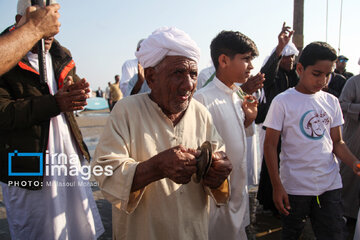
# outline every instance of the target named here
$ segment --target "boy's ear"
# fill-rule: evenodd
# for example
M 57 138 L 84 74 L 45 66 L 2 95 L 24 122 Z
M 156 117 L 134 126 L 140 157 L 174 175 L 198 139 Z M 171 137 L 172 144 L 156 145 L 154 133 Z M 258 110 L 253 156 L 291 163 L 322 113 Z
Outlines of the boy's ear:
M 219 67 L 221 68 L 225 68 L 229 61 L 229 57 L 224 54 L 221 54 L 218 58 Z
M 304 68 L 302 64 L 298 62 L 296 65 L 296 71 L 300 77 L 300 74 L 302 74 L 304 70 Z
M 145 79 L 150 89 L 153 89 L 154 84 L 155 80 L 154 78 L 155 74 L 155 69 L 152 67 L 148 67 L 150 68 L 145 68 L 144 71 Z

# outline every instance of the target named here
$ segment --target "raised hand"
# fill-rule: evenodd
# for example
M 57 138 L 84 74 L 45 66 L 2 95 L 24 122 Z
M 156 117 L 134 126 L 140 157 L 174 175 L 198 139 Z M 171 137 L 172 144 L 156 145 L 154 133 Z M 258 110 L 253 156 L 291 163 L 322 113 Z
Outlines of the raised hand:
M 284 21 L 282 28 L 282 29 L 278 36 L 278 45 L 276 49 L 278 56 L 280 56 L 282 51 L 284 48 L 289 42 L 294 32 L 294 30 L 291 30 L 291 27 L 285 25 L 287 24 Z
M 26 15 L 22 17 L 16 27 L 20 27 L 26 23 L 31 23 L 36 29 L 36 33 L 40 34 L 42 38 L 50 37 L 55 35 L 59 32 L 61 24 L 58 20 L 60 16 L 59 12 L 60 6 L 59 4 L 53 4 L 42 8 L 38 6 L 32 6 L 26 9 Z
M 244 124 L 246 128 L 251 125 L 251 124 L 255 119 L 257 115 L 258 111 L 257 109 L 258 103 L 257 98 L 251 95 L 248 95 L 244 97 L 244 100 L 242 104 L 242 108 L 244 112 L 245 116 L 245 119 Z
M 259 72 L 259 73 L 254 76 L 250 76 L 247 81 L 243 84 L 241 85 L 241 89 L 248 94 L 252 94 L 263 87 L 263 83 L 265 80 L 265 75 Z

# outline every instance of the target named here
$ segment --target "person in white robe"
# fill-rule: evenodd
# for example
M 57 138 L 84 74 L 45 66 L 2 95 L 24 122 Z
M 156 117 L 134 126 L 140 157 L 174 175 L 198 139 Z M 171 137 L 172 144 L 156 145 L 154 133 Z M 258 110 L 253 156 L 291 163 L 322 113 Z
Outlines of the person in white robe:
M 120 89 L 124 95 L 124 97 L 129 95 L 125 94 L 127 93 L 129 81 L 134 77 L 134 75 L 138 74 L 138 59 L 136 58 L 134 59 L 130 59 L 124 62 L 122 66 L 122 69 L 120 83 Z M 137 45 L 136 52 L 140 49 L 141 42 L 145 39 L 141 39 L 138 43 Z
M 113 238 L 117 240 L 143 240 L 187 240 L 191 239 L 208 240 L 208 209 L 209 195 L 220 205 L 227 203 L 230 195 L 228 176 L 233 168 L 224 151 L 224 145 L 214 126 L 210 114 L 203 105 L 191 99 L 196 87 L 197 68 L 200 52 L 196 44 L 185 32 L 173 27 L 165 27 L 156 30 L 142 42 L 140 50 L 136 54 L 145 71 L 145 78 L 151 90 L 150 94 L 138 94 L 127 97 L 118 102 L 112 112 L 96 149 L 93 167 L 100 167 L 112 166 L 114 170 L 113 176 L 97 176 L 103 195 L 113 204 Z M 198 168 L 196 158 L 200 154 L 196 150 L 205 140 L 210 142 L 214 153 L 212 162 L 206 175 L 200 174 L 199 183 L 193 181 Z
M 203 103 L 210 112 L 213 118 L 215 126 L 226 145 L 226 152 L 233 166 L 233 170 L 231 174 L 231 192 L 232 196 L 228 205 L 218 207 L 212 203 L 210 210 L 209 239 L 214 240 L 218 239 L 237 240 L 247 239 L 245 228 L 249 223 L 249 201 L 247 185 L 248 181 L 247 176 L 247 168 L 246 151 L 247 147 L 246 140 L 246 136 L 254 134 L 254 125 L 251 123 L 255 120 L 257 112 L 257 101 L 255 97 L 250 95 L 246 95 L 235 83 L 244 83 L 250 77 L 250 72 L 253 68 L 251 62 L 254 57 L 258 55 L 257 47 L 253 41 L 239 32 L 227 31 L 222 31 L 213 40 L 210 47 L 213 61 L 216 71 L 216 75 L 213 80 L 206 86 L 195 93 L 194 98 Z

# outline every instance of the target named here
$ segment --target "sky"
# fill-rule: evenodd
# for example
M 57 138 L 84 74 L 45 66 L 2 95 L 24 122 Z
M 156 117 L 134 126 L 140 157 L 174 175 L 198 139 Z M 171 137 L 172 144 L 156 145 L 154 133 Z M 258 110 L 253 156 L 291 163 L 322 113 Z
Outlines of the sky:
M 114 81 L 114 76 L 121 73 L 122 64 L 127 60 L 135 58 L 134 52 L 138 41 L 150 35 L 155 29 L 165 26 L 174 26 L 188 33 L 195 41 L 201 49 L 201 58 L 199 64 L 199 70 L 211 65 L 210 51 L 209 47 L 212 39 L 222 30 L 228 30 L 239 31 L 251 38 L 257 44 L 260 54 L 253 62 L 254 66 L 253 75 L 259 71 L 264 60 L 277 45 L 277 37 L 281 29 L 283 22 L 292 27 L 293 21 L 293 0 L 255 0 L 251 1 L 239 0 L 183 0 L 179 1 L 163 0 L 140 0 L 136 1 L 114 0 L 103 1 L 85 0 L 57 0 L 61 6 L 60 13 L 60 21 L 62 25 L 59 34 L 55 37 L 60 43 L 71 51 L 77 67 L 78 75 L 87 79 L 90 83 L 92 89 L 96 90 L 99 86 L 104 89 L 109 81 Z M 304 0 L 304 46 L 314 41 L 326 41 L 337 50 L 339 46 L 339 37 L 341 0 Z M 359 12 L 360 6 L 360 0 L 343 0 L 340 53 L 348 57 L 347 70 L 359 75 L 360 69 L 358 62 L 360 55 L 360 33 L 359 28 L 360 16 Z M 4 29 L 15 22 L 17 0 L 0 0 L 0 29 Z M 328 33 L 326 38 L 326 17 L 328 11 Z

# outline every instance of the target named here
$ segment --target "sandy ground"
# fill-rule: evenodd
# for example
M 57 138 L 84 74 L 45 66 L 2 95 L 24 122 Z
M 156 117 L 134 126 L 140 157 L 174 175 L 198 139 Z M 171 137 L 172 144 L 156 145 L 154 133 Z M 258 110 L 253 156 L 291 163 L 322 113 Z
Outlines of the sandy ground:
M 248 239 L 270 240 L 281 239 L 281 223 L 279 219 L 264 211 L 262 209 L 257 203 L 256 198 L 257 187 L 256 186 L 249 189 L 250 201 L 251 225 L 247 228 L 248 232 Z M 98 141 L 109 114 L 108 110 L 104 110 L 102 111 L 87 111 L 81 112 L 77 118 L 78 123 L 82 132 L 85 141 L 89 149 L 91 156 L 93 156 Z M 99 239 L 104 240 L 108 240 L 112 239 L 111 210 L 111 204 L 106 200 L 104 198 L 98 187 L 92 187 L 94 197 L 96 202 L 105 228 L 105 232 Z M 2 199 L 2 194 L 0 190 L 0 240 L 10 240 L 5 208 Z M 304 240 L 311 240 L 315 238 L 311 230 L 310 224 L 308 223 L 301 239 Z M 352 233 L 351 233 L 348 239 L 351 239 Z

